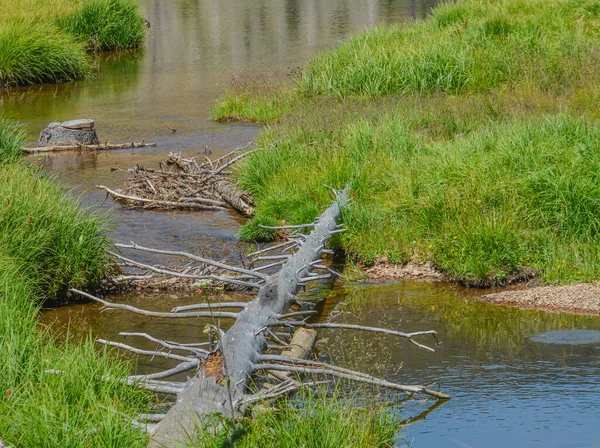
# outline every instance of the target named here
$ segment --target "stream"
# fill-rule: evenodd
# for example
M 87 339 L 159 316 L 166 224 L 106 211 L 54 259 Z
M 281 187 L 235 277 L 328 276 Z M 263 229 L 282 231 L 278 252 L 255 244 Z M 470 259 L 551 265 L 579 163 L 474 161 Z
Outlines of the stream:
M 28 140 L 34 143 L 40 130 L 51 121 L 93 117 L 100 140 L 157 142 L 157 147 L 85 154 L 75 153 L 32 156 L 86 204 L 112 214 L 112 239 L 121 242 L 133 241 L 156 247 L 183 250 L 238 262 L 248 247 L 234 237 L 244 219 L 233 212 L 176 212 L 127 210 L 95 189 L 96 183 L 120 188 L 126 169 L 136 164 L 154 168 L 171 151 L 182 151 L 185 156 L 203 154 L 206 146 L 216 156 L 255 140 L 261 128 L 253 125 L 221 124 L 210 121 L 210 107 L 235 75 L 269 73 L 285 74 L 306 63 L 315 53 L 332 47 L 368 27 L 424 16 L 436 0 L 259 1 L 139 0 L 151 26 L 145 50 L 97 57 L 98 73 L 91 79 L 73 83 L 22 88 L 0 95 L 1 112 L 27 124 Z M 446 284 L 403 281 L 391 283 L 343 283 L 318 285 L 307 294 L 324 299 L 319 306 L 323 319 L 336 312 L 335 321 L 387 327 L 407 332 L 432 329 L 438 330 L 442 344 L 432 353 L 391 337 L 363 333 L 322 331 L 323 342 L 318 345 L 320 357 L 404 384 L 432 383 L 454 398 L 427 412 L 435 402 L 430 400 L 399 401 L 398 393 L 381 392 L 401 420 L 422 416 L 400 430 L 398 446 L 427 447 L 600 447 L 600 317 L 510 309 L 477 302 L 480 292 Z M 203 325 L 186 319 L 159 320 L 117 311 L 99 312 L 98 304 L 76 304 L 47 310 L 41 318 L 59 333 L 68 332 L 124 342 L 120 331 L 148 332 L 160 338 L 184 342 L 204 340 Z M 203 300 L 199 293 L 133 293 L 110 299 L 158 311 Z M 171 362 L 139 358 L 138 372 L 152 371 Z M 150 349 L 155 345 L 127 338 L 126 343 Z M 248 300 L 244 297 L 225 296 L 223 300 Z M 178 130 L 173 134 L 164 124 Z

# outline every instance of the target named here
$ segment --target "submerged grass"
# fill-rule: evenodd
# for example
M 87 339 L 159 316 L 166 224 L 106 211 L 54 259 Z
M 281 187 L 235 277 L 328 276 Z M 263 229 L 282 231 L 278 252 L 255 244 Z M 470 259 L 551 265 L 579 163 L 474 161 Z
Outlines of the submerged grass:
M 65 82 L 83 78 L 91 72 L 91 63 L 86 52 L 135 48 L 143 42 L 147 30 L 136 0 L 54 0 L 50 1 L 30 0 L 0 0 L 0 88 L 15 86 L 52 82 Z
M 316 58 L 298 79 L 296 86 L 282 83 L 286 90 L 233 89 L 236 99 L 245 94 L 256 105 L 263 101 L 280 123 L 263 133 L 261 147 L 285 137 L 276 151 L 259 152 L 250 156 L 238 171 L 239 183 L 258 197 L 257 220 L 284 220 L 293 224 L 311 221 L 332 200 L 324 184 L 339 188 L 351 181 L 354 203 L 343 212 L 349 231 L 337 240 L 341 247 L 366 265 L 384 256 L 393 262 L 432 261 L 454 279 L 472 285 L 503 285 L 524 267 L 534 267 L 546 283 L 566 283 L 600 278 L 599 211 L 600 127 L 596 105 L 600 95 L 599 7 L 596 1 L 468 0 L 440 5 L 423 21 L 371 30 Z M 223 102 L 212 111 L 217 119 L 226 108 L 242 108 L 231 101 L 232 94 L 225 94 Z M 258 226 L 251 222 L 239 233 L 245 240 L 255 239 Z M 285 98 L 274 103 L 273 95 Z
M 105 275 L 110 266 L 104 252 L 107 246 L 105 219 L 78 207 L 77 202 L 71 199 L 47 176 L 18 160 L 22 138 L 20 128 L 0 119 L 0 360 L 0 437 L 8 446 L 33 447 L 146 446 L 146 436 L 127 421 L 123 415 L 133 416 L 148 409 L 149 397 L 147 393 L 124 384 L 118 380 L 130 372 L 130 365 L 95 349 L 91 339 L 82 344 L 57 343 L 46 329 L 38 328 L 37 315 L 41 303 L 65 291 L 67 287 L 94 285 Z

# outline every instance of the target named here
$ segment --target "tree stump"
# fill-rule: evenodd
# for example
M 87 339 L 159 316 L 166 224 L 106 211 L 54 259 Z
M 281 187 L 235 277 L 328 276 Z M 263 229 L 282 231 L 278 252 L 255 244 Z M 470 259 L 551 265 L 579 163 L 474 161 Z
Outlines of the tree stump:
M 49 124 L 47 128 L 41 131 L 38 143 L 38 147 L 60 146 L 78 146 L 97 145 L 100 143 L 94 128 L 94 121 L 90 119 L 81 119 L 68 121 L 62 123 L 58 122 L 53 122 Z

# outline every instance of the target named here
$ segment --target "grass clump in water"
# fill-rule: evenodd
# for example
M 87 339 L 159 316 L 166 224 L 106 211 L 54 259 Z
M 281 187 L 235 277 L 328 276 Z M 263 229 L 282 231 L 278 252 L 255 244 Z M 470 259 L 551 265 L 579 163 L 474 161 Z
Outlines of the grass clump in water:
M 58 18 L 57 22 L 60 27 L 71 35 L 86 43 L 88 49 L 95 51 L 118 50 L 136 48 L 144 41 L 146 30 L 146 25 L 140 13 L 138 3 L 134 0 L 85 0 L 82 5 L 69 15 Z
M 85 53 L 85 46 L 70 35 L 63 32 L 52 23 L 37 23 L 31 20 L 25 19 L 5 25 L 0 24 L 0 88 L 21 85 L 63 82 L 71 81 L 85 77 L 91 72 L 90 64 Z
M 398 421 L 381 405 L 369 404 L 365 407 L 360 407 L 336 392 L 331 396 L 309 392 L 302 392 L 296 398 L 284 400 L 278 404 L 278 410 L 268 410 L 242 422 L 242 426 L 234 429 L 227 425 L 217 437 L 201 433 L 199 439 L 190 445 L 219 448 L 235 437 L 240 448 L 288 448 L 311 447 L 333 448 L 341 447 L 364 448 L 383 448 L 392 447 L 398 436 Z
M 133 0 L 56 0 L 45 2 L 38 0 L 0 0 L 0 88 L 31 84 L 65 82 L 84 78 L 92 72 L 91 61 L 86 52 L 93 51 L 120 50 L 140 46 L 145 37 L 146 27 L 137 3 Z

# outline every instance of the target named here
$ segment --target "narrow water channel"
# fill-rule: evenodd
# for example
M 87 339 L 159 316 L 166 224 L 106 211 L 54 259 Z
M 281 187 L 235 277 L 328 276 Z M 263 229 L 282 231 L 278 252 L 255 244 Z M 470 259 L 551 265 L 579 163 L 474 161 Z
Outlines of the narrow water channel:
M 124 174 L 111 168 L 125 169 L 137 163 L 154 167 L 171 150 L 193 155 L 207 147 L 216 155 L 255 139 L 260 127 L 211 123 L 210 108 L 231 77 L 241 73 L 290 72 L 319 51 L 331 47 L 367 27 L 423 16 L 437 0 L 338 0 L 274 1 L 140 0 L 151 27 L 146 49 L 133 53 L 105 55 L 98 58 L 99 73 L 90 80 L 68 84 L 17 89 L 0 96 L 0 111 L 27 124 L 31 141 L 49 121 L 93 117 L 101 139 L 156 141 L 156 148 L 117 151 L 95 154 L 59 154 L 40 157 L 41 163 L 88 204 L 100 204 L 105 196 L 94 189 L 96 184 L 120 187 Z M 327 341 L 319 346 L 320 354 L 331 358 L 334 363 L 363 369 L 401 383 L 431 383 L 455 397 L 404 429 L 399 446 L 428 447 L 600 447 L 600 343 L 572 344 L 540 342 L 539 334 L 570 330 L 600 330 L 600 318 L 508 309 L 475 302 L 473 292 L 449 285 L 403 282 L 393 284 L 365 285 L 342 284 L 312 293 L 324 296 L 324 317 L 333 309 L 344 310 L 335 320 L 389 327 L 404 331 L 437 329 L 443 342 L 433 354 L 392 338 L 352 333 L 322 333 Z M 236 260 L 244 249 L 234 238 L 242 219 L 232 212 L 199 213 L 131 211 L 108 200 L 100 208 L 113 213 L 114 240 L 144 242 L 158 247 L 182 249 Z M 101 313 L 95 304 L 56 308 L 45 313 L 44 320 L 59 330 L 69 327 L 72 332 L 117 340 L 119 331 L 150 332 L 158 337 L 186 342 L 203 338 L 202 325 L 197 321 L 165 322 L 113 311 Z M 136 293 L 114 299 L 159 310 L 200 301 L 197 295 L 158 294 L 150 296 Z M 404 419 L 426 412 L 432 401 L 397 402 L 397 395 L 384 395 Z M 138 370 L 152 371 L 162 364 L 141 359 Z M 178 129 L 174 135 L 165 125 Z

